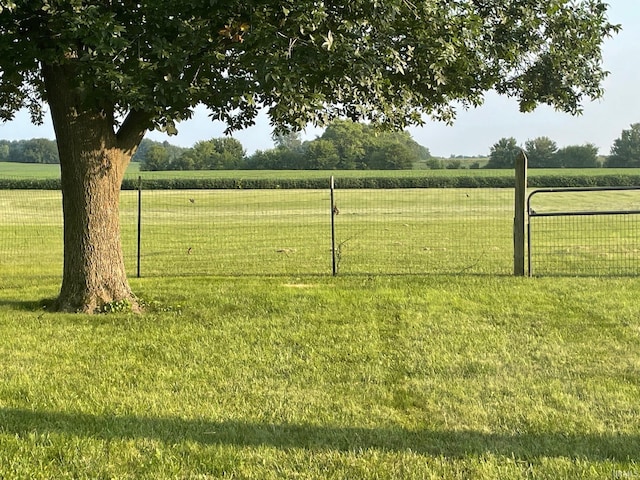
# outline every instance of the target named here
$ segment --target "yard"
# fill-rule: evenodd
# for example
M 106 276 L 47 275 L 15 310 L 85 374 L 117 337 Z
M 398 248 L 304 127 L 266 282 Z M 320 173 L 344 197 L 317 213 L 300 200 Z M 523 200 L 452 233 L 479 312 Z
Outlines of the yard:
M 143 478 L 156 479 L 399 479 L 640 478 L 640 286 L 635 276 L 556 276 L 529 278 L 510 276 L 510 192 L 453 191 L 447 192 L 395 192 L 398 196 L 383 198 L 381 193 L 344 192 L 335 226 L 344 248 L 340 274 L 331 277 L 328 193 L 295 191 L 270 203 L 255 192 L 236 192 L 235 202 L 217 192 L 158 193 L 144 197 L 143 235 L 156 230 L 156 243 L 145 246 L 142 278 L 135 278 L 135 259 L 127 253 L 132 286 L 147 307 L 143 315 L 130 314 L 116 304 L 109 315 L 90 316 L 47 313 L 44 300 L 57 295 L 61 254 L 58 192 L 26 192 L 24 197 L 0 197 L 3 256 L 0 307 L 0 478 L 23 479 Z M 124 192 L 122 214 L 125 225 L 135 225 L 135 192 Z M 126 252 L 135 244 L 135 227 L 123 229 Z M 243 232 L 247 239 L 221 247 L 225 240 Z M 311 237 L 313 248 L 289 243 Z M 389 246 L 378 260 L 366 253 Z M 281 232 L 280 240 L 266 240 L 269 231 Z M 470 250 L 455 250 L 471 237 Z M 472 255 L 478 245 L 485 245 L 484 255 Z M 430 204 L 429 215 L 414 206 Z M 309 225 L 310 231 L 298 231 L 295 225 Z M 295 268 L 303 260 L 314 268 Z

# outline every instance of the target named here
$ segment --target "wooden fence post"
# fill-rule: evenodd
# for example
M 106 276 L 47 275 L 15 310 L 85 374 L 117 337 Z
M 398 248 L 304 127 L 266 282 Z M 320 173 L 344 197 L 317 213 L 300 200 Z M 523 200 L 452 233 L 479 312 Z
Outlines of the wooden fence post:
M 527 182 L 527 156 L 522 149 L 515 162 L 515 210 L 513 230 L 514 254 L 514 276 L 525 276 L 525 230 L 526 216 L 525 212 L 526 204 Z

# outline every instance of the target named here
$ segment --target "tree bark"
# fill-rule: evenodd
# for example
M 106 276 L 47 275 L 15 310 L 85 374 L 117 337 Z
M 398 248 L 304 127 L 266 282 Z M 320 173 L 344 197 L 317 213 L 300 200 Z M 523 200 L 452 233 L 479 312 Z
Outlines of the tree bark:
M 86 92 L 72 84 L 73 69 L 68 66 L 43 66 L 43 74 L 60 156 L 64 230 L 64 262 L 62 283 L 59 295 L 53 306 L 55 310 L 94 313 L 107 304 L 128 301 L 134 311 L 138 309 L 138 302 L 128 283 L 121 244 L 119 216 L 119 196 L 124 173 L 136 148 L 146 131 L 142 115 L 132 114 L 126 119 L 118 133 L 114 132 L 114 117 L 112 111 L 91 104 Z

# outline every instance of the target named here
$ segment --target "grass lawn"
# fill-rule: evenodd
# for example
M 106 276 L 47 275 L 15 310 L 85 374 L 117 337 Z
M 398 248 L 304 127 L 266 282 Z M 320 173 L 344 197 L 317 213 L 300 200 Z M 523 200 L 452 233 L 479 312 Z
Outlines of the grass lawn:
M 148 313 L 95 316 L 49 314 L 37 307 L 39 299 L 56 295 L 57 282 L 25 278 L 0 292 L 0 437 L 0 478 L 23 479 L 79 478 L 254 479 L 406 479 L 635 478 L 640 475 L 640 307 L 636 279 L 533 279 L 493 276 L 363 276 L 157 279 L 132 280 L 134 288 L 150 305 Z

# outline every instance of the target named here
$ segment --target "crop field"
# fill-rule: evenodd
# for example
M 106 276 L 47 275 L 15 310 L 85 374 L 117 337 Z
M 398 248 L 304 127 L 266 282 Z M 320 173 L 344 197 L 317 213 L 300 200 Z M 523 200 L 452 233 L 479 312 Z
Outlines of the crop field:
M 223 170 L 201 171 L 140 171 L 139 163 L 130 163 L 126 173 L 127 178 L 137 178 L 141 176 L 145 179 L 216 178 L 250 179 L 261 178 L 281 179 L 286 178 L 328 178 L 332 175 L 343 177 L 386 177 L 437 176 L 456 176 L 460 175 L 479 176 L 513 176 L 513 171 L 509 169 L 498 169 L 492 170 L 480 169 L 402 170 L 350 170 L 332 171 L 310 170 Z M 23 179 L 43 179 L 60 178 L 60 169 L 58 165 L 33 164 L 26 164 L 7 162 L 0 162 L 0 178 Z M 529 175 L 533 177 L 542 175 L 546 176 L 599 175 L 636 175 L 640 174 L 640 169 L 630 168 L 593 168 L 591 169 L 529 169 Z

